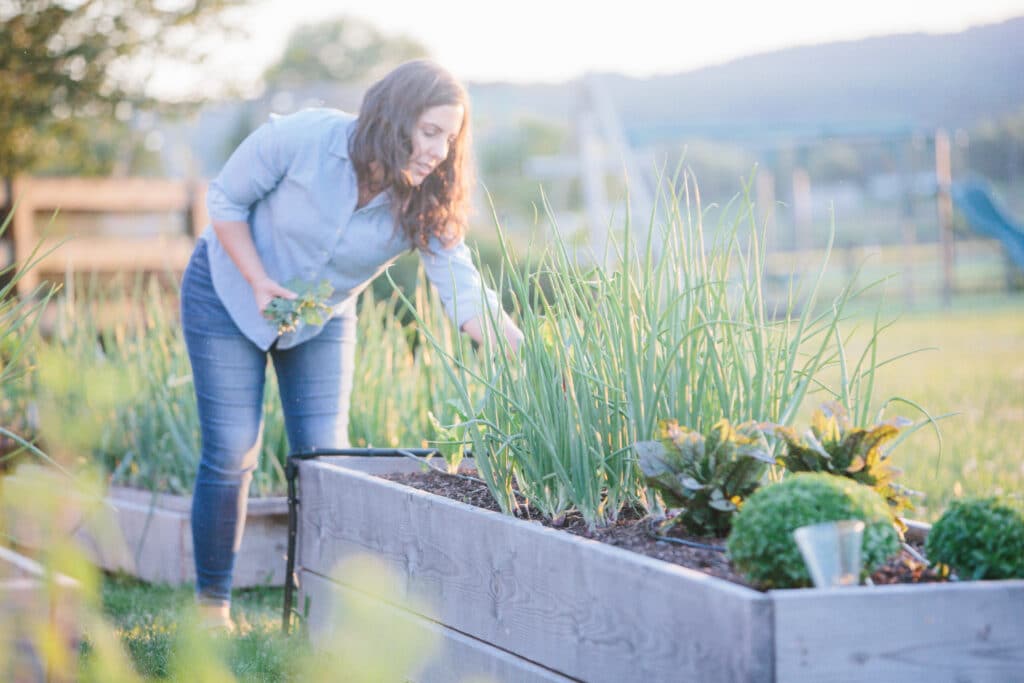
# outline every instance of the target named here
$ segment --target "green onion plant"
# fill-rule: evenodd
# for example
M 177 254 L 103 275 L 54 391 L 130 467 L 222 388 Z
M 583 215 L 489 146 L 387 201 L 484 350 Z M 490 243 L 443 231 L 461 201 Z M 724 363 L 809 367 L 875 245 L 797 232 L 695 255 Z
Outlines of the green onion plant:
M 838 329 L 848 303 L 859 293 L 852 283 L 829 303 L 818 299 L 826 262 L 809 279 L 795 277 L 787 301 L 768 301 L 761 284 L 765 277 L 765 238 L 747 191 L 719 212 L 716 226 L 705 227 L 712 213 L 704 210 L 691 175 L 679 173 L 662 181 L 658 208 L 642 224 L 627 214 L 619 231 L 611 230 L 608 251 L 586 261 L 551 220 L 550 239 L 527 261 L 541 264 L 535 271 L 524 273 L 495 216 L 502 256 L 501 272 L 489 274 L 492 285 L 511 300 L 526 342 L 516 354 L 499 334 L 487 340 L 474 371 L 463 354 L 447 353 L 431 334 L 425 336 L 447 363 L 449 378 L 457 385 L 463 414 L 472 415 L 474 447 L 489 444 L 479 461 L 481 473 L 504 510 L 516 507 L 508 492 L 510 480 L 546 515 L 556 518 L 574 509 L 592 526 L 608 524 L 628 505 L 654 506 L 635 461 L 632 444 L 655 438 L 660 420 L 673 419 L 703 433 L 722 420 L 791 423 L 809 393 L 826 386 L 820 375 L 840 358 Z M 861 411 L 860 393 L 846 392 L 852 411 Z M 873 359 L 857 368 L 858 377 L 871 377 Z M 483 400 L 471 400 L 476 383 L 484 386 Z

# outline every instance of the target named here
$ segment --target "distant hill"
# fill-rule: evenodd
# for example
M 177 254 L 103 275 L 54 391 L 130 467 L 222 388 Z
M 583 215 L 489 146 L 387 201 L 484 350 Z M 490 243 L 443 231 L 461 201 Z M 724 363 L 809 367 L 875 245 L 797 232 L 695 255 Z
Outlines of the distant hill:
M 674 137 L 681 128 L 705 130 L 726 135 L 752 130 L 789 129 L 832 129 L 838 132 L 902 127 L 917 128 L 971 126 L 982 119 L 1024 109 L 1024 16 L 1004 22 L 972 28 L 956 34 L 904 34 L 793 48 L 741 58 L 728 63 L 684 73 L 641 79 L 611 74 L 600 76 L 617 106 L 631 139 L 641 144 Z M 471 90 L 476 111 L 486 122 L 523 113 L 568 121 L 577 82 L 558 85 L 472 84 Z
M 970 126 L 984 118 L 1024 110 L 1024 17 L 951 34 L 905 34 L 794 48 L 750 56 L 724 64 L 683 73 L 642 79 L 613 74 L 597 75 L 616 105 L 629 137 L 638 147 L 662 142 L 674 143 L 697 132 L 733 140 L 755 140 L 783 131 L 817 134 L 830 130 L 840 135 L 858 131 Z M 360 96 L 328 84 L 313 84 L 283 103 L 271 92 L 256 100 L 206 105 L 196 121 L 165 126 L 168 143 L 165 163 L 173 175 L 185 172 L 170 152 L 182 145 L 190 146 L 201 173 L 216 173 L 240 135 L 266 118 L 267 111 L 285 112 L 300 106 L 324 105 L 356 110 Z M 474 121 L 482 143 L 515 127 L 523 116 L 569 123 L 583 80 L 552 84 L 470 83 Z

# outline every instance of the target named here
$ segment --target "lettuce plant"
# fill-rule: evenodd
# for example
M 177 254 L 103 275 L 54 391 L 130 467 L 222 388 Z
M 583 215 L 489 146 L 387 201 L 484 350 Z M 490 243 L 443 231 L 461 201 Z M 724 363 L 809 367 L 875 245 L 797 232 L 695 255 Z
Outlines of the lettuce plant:
M 725 536 L 730 529 L 732 517 L 747 497 L 757 489 L 768 466 L 774 462 L 768 443 L 758 425 L 751 421 L 734 426 L 724 419 L 713 425 L 706 436 L 679 425 L 675 420 L 660 422 L 660 440 L 635 443 L 640 468 L 648 485 L 660 492 L 667 506 L 683 508 L 670 522 L 681 522 L 688 532 L 701 536 Z

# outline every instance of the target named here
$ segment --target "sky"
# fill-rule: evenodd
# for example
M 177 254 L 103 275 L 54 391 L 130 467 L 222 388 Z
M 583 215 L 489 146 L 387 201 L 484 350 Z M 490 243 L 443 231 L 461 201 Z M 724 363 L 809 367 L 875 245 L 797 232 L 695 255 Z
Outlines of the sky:
M 169 92 L 210 77 L 233 81 L 236 86 L 256 90 L 260 73 L 280 56 L 290 31 L 298 25 L 348 14 L 367 20 L 388 35 L 405 34 L 424 44 L 435 59 L 464 81 L 561 82 L 591 71 L 614 72 L 640 77 L 695 69 L 752 54 L 788 47 L 904 32 L 944 33 L 1024 15 L 1024 0 L 972 0 L 968 2 L 904 0 L 859 0 L 853 3 L 804 0 L 685 2 L 681 0 L 628 0 L 611 3 L 589 0 L 370 0 L 346 4 L 333 0 L 258 0 L 238 18 L 251 37 L 243 42 L 229 42 L 218 47 L 215 58 L 199 73 L 158 73 L 157 78 Z

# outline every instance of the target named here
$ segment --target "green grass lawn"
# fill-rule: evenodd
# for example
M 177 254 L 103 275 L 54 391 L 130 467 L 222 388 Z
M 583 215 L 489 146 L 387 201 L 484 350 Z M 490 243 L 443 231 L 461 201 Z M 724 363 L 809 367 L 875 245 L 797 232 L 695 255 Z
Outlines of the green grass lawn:
M 893 463 L 904 471 L 902 483 L 925 494 L 925 499 L 910 516 L 934 522 L 952 498 L 971 495 L 1024 494 L 1024 449 L 1020 435 L 1024 429 L 1024 297 L 959 299 L 949 311 L 939 308 L 900 315 L 892 327 L 882 332 L 879 359 L 918 349 L 930 348 L 879 369 L 875 393 L 876 403 L 888 396 L 901 396 L 923 405 L 932 415 L 958 413 L 939 422 L 942 438 L 941 449 L 933 431 L 926 427 L 905 441 L 893 453 Z M 905 406 L 894 405 L 884 413 L 917 419 L 921 416 Z
M 104 613 L 115 629 L 127 651 L 138 674 L 149 680 L 186 680 L 187 676 L 180 672 L 174 675 L 173 656 L 181 634 L 180 626 L 193 604 L 193 590 L 191 586 L 174 588 L 164 585 L 150 585 L 122 576 L 107 576 L 103 578 L 102 596 Z M 275 681 L 298 680 L 294 677 L 301 669 L 301 660 L 309 656 L 310 650 L 307 639 L 297 630 L 287 638 L 280 632 L 283 589 L 270 587 L 234 591 L 233 618 L 243 624 L 236 636 L 211 638 L 210 642 L 217 657 L 239 681 Z M 86 645 L 85 661 L 90 656 Z

